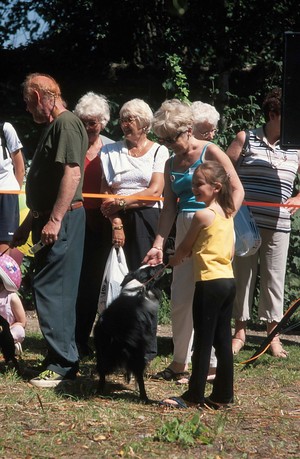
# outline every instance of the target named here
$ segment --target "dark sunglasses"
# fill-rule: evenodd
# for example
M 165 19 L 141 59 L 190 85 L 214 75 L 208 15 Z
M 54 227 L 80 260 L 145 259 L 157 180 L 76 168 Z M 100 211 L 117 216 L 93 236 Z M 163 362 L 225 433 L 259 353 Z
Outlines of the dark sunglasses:
M 177 135 L 173 138 L 168 137 L 164 138 L 158 138 L 158 142 L 161 144 L 166 144 L 164 143 L 170 144 L 174 144 L 183 133 L 187 132 L 188 131 L 184 131 L 177 133 Z

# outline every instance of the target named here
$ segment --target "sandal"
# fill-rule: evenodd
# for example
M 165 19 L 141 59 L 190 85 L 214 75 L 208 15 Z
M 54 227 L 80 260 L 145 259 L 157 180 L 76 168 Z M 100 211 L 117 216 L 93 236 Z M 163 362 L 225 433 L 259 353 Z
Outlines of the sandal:
M 177 381 L 185 377 L 185 378 L 189 377 L 189 372 L 187 371 L 180 372 L 176 373 L 170 368 L 166 368 L 166 369 L 155 374 L 150 377 L 151 379 L 160 380 L 173 381 Z
M 245 343 L 245 341 L 243 339 L 235 337 L 233 337 L 232 340 L 232 349 L 233 355 L 237 355 L 242 348 L 244 347 Z
M 287 358 L 288 354 L 288 352 L 284 349 L 280 340 L 278 336 L 275 336 L 271 342 L 269 349 L 273 357 L 280 358 Z
M 169 408 L 186 409 L 189 407 L 181 397 L 172 396 L 174 397 L 169 397 L 159 403 L 160 406 L 168 407 Z M 171 403 L 174 402 L 176 403 Z

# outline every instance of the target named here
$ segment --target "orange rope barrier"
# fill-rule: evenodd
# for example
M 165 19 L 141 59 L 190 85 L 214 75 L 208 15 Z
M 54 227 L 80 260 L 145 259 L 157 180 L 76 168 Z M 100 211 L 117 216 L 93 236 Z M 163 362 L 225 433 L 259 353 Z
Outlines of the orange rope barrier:
M 105 198 L 103 199 L 112 198 L 123 199 L 127 198 L 140 200 L 147 201 L 162 201 L 165 199 L 162 197 L 157 197 L 134 195 L 122 195 L 104 194 L 103 194 L 83 193 L 83 197 L 94 198 Z
M 244 205 L 255 207 L 300 207 L 300 205 L 289 204 L 281 203 L 260 202 L 254 202 L 244 201 L 243 204 Z
M 0 190 L 0 194 L 25 194 L 25 191 L 23 190 Z
M 110 198 L 124 199 L 127 198 L 146 201 L 162 201 L 165 199 L 162 197 L 156 197 L 136 195 L 119 195 L 109 194 L 83 193 L 83 197 L 88 198 L 101 198 L 105 199 Z M 300 209 L 300 205 L 280 203 L 262 202 L 244 201 L 243 204 L 244 205 L 255 207 L 294 207 L 292 208 L 299 207 Z M 25 190 L 0 190 L 0 194 L 25 194 Z

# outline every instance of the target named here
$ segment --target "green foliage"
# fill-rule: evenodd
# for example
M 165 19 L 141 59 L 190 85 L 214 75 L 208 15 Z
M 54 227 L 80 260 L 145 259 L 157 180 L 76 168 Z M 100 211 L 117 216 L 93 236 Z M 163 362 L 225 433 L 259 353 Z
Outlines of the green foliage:
M 180 419 L 176 418 L 163 424 L 161 428 L 158 429 L 154 438 L 156 441 L 172 443 L 177 442 L 181 445 L 185 447 L 194 445 L 196 440 L 202 444 L 207 445 L 212 444 L 211 430 L 203 424 L 200 420 L 200 416 L 197 414 L 192 417 L 192 419 L 184 422 Z
M 162 291 L 162 296 L 160 302 L 160 306 L 158 312 L 158 323 L 161 325 L 167 325 L 171 323 L 170 312 L 170 301 L 165 291 Z
M 182 59 L 176 54 L 166 55 L 166 60 L 168 71 L 169 77 L 161 84 L 166 91 L 166 98 L 176 98 L 185 102 L 188 102 L 189 92 L 189 85 L 187 81 L 187 77 L 183 71 L 181 65 Z
M 241 130 L 252 128 L 254 128 L 262 124 L 264 121 L 258 101 L 259 95 L 252 95 L 242 98 L 229 92 L 226 93 L 228 99 L 227 103 L 224 107 L 220 123 L 220 134 L 218 134 L 217 141 L 221 148 L 222 147 L 225 151 L 237 133 Z

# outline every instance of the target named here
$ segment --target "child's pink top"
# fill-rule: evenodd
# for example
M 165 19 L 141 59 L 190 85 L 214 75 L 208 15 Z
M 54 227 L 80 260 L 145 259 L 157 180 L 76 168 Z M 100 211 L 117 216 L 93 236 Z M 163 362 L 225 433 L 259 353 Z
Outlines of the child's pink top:
M 11 293 L 4 289 L 0 294 L 0 314 L 3 318 L 7 320 L 10 326 L 11 325 L 16 322 L 16 320 L 13 314 L 11 307 L 11 298 L 14 293 Z

